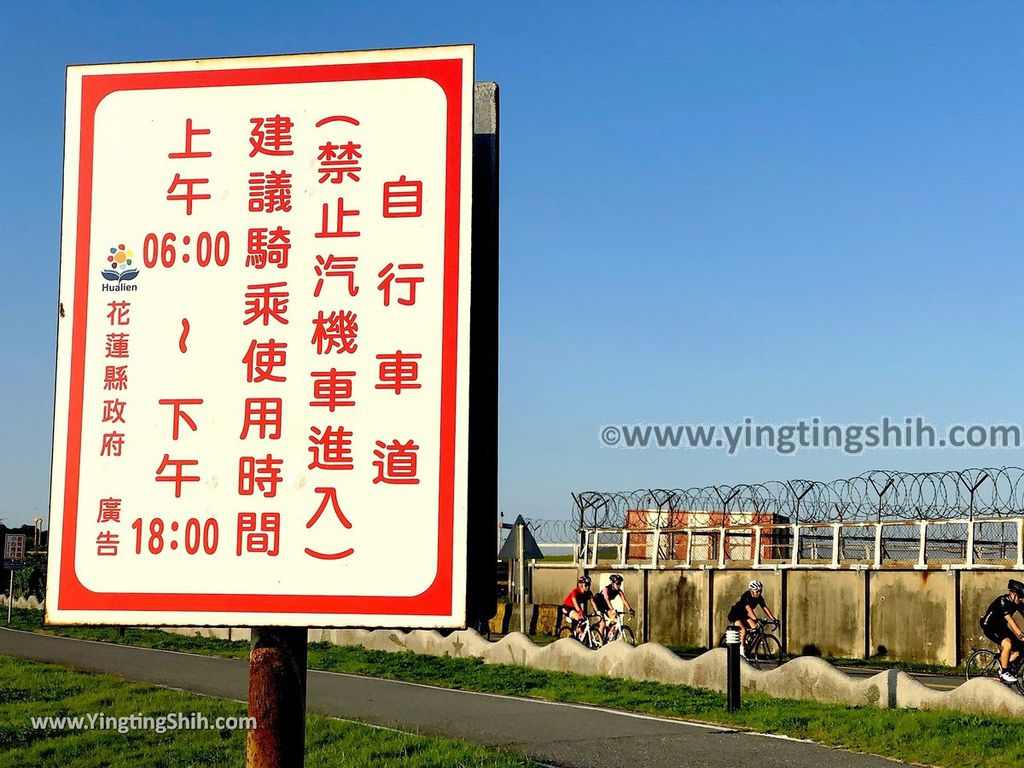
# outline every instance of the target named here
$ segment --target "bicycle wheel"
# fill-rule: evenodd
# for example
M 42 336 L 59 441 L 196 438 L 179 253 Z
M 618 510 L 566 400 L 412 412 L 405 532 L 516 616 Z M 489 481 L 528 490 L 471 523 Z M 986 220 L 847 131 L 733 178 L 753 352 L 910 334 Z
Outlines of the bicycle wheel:
M 635 636 L 632 628 L 628 626 L 624 625 L 620 628 L 620 631 L 618 639 L 626 642 L 630 645 L 635 646 L 636 642 Z
M 759 669 L 772 668 L 779 666 L 781 660 L 781 643 L 775 636 L 768 634 L 764 634 L 757 640 L 748 659 Z
M 999 665 L 998 656 L 993 652 L 986 649 L 977 649 L 970 656 L 965 666 L 965 671 L 966 679 L 969 680 L 979 677 L 998 677 L 999 671 Z
M 585 645 L 592 650 L 596 650 L 604 644 L 603 636 L 599 630 L 599 626 L 596 622 L 590 625 L 589 630 L 585 638 Z

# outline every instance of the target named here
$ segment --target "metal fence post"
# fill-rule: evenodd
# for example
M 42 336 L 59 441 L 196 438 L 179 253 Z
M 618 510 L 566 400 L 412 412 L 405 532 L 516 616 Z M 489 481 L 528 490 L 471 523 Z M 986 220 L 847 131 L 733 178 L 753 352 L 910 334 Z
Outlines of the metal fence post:
M 967 567 L 973 567 L 974 563 L 974 543 L 975 533 L 974 520 L 970 518 L 967 522 L 967 540 L 966 563 Z
M 882 555 L 881 549 L 882 537 L 882 523 L 874 523 L 875 527 L 874 554 L 874 566 L 876 569 L 881 567 Z
M 917 567 L 924 570 L 927 566 L 926 552 L 927 542 L 927 521 L 919 521 L 919 555 Z
M 651 561 L 652 568 L 657 568 L 659 563 L 660 539 L 661 534 L 660 529 L 660 516 L 659 516 L 657 525 L 655 527 L 653 535 L 653 539 Z
M 1017 548 L 1016 569 L 1024 569 L 1024 518 L 1018 518 L 1016 522 L 1017 532 Z
M 833 543 L 832 564 L 832 568 L 837 569 L 840 567 L 841 558 L 840 555 L 840 523 L 833 523 Z

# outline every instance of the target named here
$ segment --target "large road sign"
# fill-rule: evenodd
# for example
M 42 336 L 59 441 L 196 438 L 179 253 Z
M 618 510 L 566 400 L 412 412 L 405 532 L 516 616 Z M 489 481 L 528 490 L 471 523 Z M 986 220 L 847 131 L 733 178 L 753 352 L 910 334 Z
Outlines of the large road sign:
M 50 623 L 457 626 L 464 622 L 465 598 L 473 49 L 457 47 L 373 52 L 71 67 L 68 71 L 60 311 L 47 618 Z

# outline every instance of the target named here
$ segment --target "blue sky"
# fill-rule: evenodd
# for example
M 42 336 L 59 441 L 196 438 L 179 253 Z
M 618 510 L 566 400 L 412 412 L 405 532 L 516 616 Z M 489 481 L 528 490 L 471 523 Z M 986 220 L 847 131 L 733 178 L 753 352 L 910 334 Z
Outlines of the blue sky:
M 936 469 L 1024 463 L 1018 451 L 875 451 L 851 457 L 837 451 L 743 452 L 609 449 L 597 440 L 604 423 L 784 422 L 813 417 L 846 423 L 921 415 L 934 424 L 1024 422 L 1020 400 L 1024 370 L 1019 355 L 1024 124 L 1024 11 L 1010 3 L 676 3 L 502 4 L 458 3 L 176 3 L 6 3 L 0 14 L 3 182 L 0 193 L 4 230 L 0 310 L 10 365 L 0 383 L 0 518 L 19 523 L 47 510 L 59 239 L 64 73 L 66 64 L 357 49 L 471 42 L 477 45 L 477 79 L 498 81 L 502 90 L 501 462 L 500 503 L 507 516 L 564 517 L 573 490 L 684 486 L 801 477 L 832 479 L 872 468 Z

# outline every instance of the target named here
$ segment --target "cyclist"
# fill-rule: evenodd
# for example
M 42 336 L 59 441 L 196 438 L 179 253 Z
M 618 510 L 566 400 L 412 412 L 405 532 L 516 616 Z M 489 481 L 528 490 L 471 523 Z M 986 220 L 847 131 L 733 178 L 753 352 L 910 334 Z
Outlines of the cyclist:
M 612 603 L 617 597 L 621 599 L 626 610 L 633 614 L 633 610 L 623 590 L 623 576 L 617 573 L 609 575 L 609 582 L 604 588 L 594 595 L 594 606 L 600 617 L 599 622 L 599 630 L 607 641 L 607 627 L 615 622 L 617 617 L 617 611 L 612 607 Z
M 1012 616 L 1016 612 L 1024 613 L 1024 583 L 1011 579 L 1008 583 L 1008 593 L 995 599 L 980 620 L 980 625 L 985 635 L 1000 648 L 1000 678 L 1003 682 L 1012 684 L 1017 682 L 1016 670 L 1019 665 L 1018 661 L 1024 646 L 1024 632 Z
M 567 594 L 561 607 L 562 614 L 569 619 L 572 632 L 576 635 L 581 621 L 586 620 L 586 607 L 595 597 L 590 590 L 591 580 L 589 576 L 583 575 L 578 578 L 577 586 Z
M 731 625 L 739 627 L 740 637 L 740 653 L 745 659 L 745 639 L 748 628 L 752 629 L 760 623 L 755 611 L 759 606 L 764 612 L 769 620 L 776 621 L 775 617 L 767 605 L 763 595 L 764 584 L 757 580 L 753 580 L 748 583 L 748 588 L 734 605 L 729 609 L 728 620 Z

